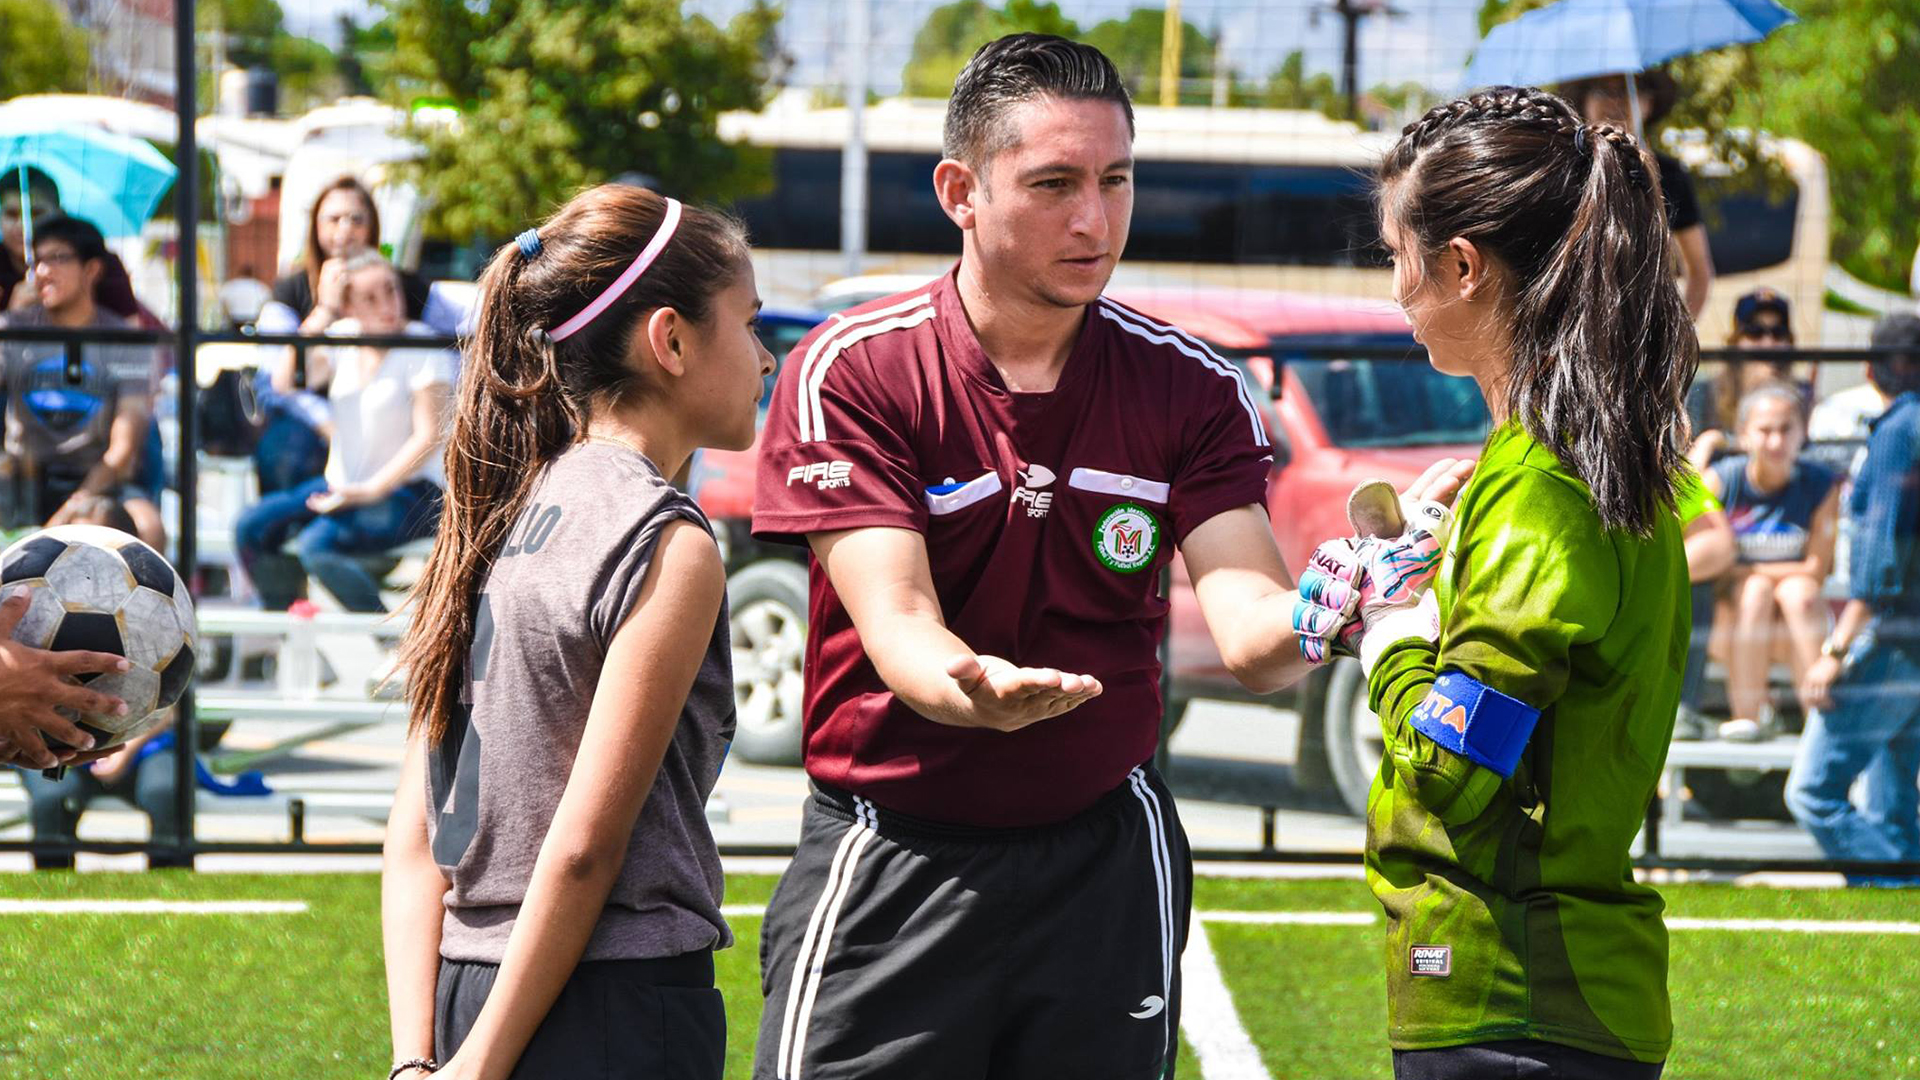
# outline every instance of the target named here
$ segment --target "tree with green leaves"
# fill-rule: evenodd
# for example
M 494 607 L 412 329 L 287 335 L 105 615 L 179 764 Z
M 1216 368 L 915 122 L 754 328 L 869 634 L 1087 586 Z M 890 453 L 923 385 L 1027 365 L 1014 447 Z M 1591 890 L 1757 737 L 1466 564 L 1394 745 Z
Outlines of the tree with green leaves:
M 1873 5 L 1836 0 L 1800 0 L 1793 5 L 1803 22 L 1783 28 L 1755 46 L 1692 58 L 1673 65 L 1684 96 L 1669 124 L 1741 132 L 1760 130 L 1804 140 L 1825 158 L 1829 181 L 1832 258 L 1853 276 L 1878 286 L 1905 292 L 1920 236 L 1920 71 L 1920 0 L 1881 0 Z
M 0 0 L 0 55 L 6 58 L 0 65 L 0 100 L 27 94 L 83 91 L 86 87 L 90 56 L 87 35 L 71 23 L 62 7 L 50 0 Z
M 759 2 L 720 27 L 702 15 L 685 16 L 677 0 L 492 0 L 484 5 L 455 0 L 388 0 L 394 34 L 393 93 L 436 97 L 458 110 L 457 122 L 415 126 L 428 151 L 415 174 L 431 203 L 433 223 L 452 238 L 505 237 L 525 228 L 583 187 L 635 172 L 655 178 L 664 191 L 681 197 L 724 201 L 762 190 L 770 177 L 766 154 L 723 142 L 716 131 L 720 112 L 763 107 L 768 91 L 768 67 L 778 59 L 773 37 L 778 10 Z
M 1138 103 L 1156 104 L 1160 101 L 1161 63 L 1166 14 L 1164 9 L 1140 8 L 1131 11 L 1124 19 L 1102 21 L 1088 31 L 1081 40 L 1103 51 L 1113 62 Z M 1182 20 L 1178 100 L 1184 104 L 1206 104 L 1211 100 L 1216 48 L 1214 40 L 1192 24 Z
M 396 39 L 391 18 L 383 18 L 365 25 L 356 22 L 350 14 L 343 12 L 337 16 L 337 27 L 342 44 L 338 58 L 340 74 L 348 93 L 376 97 L 387 97 L 390 93 Z
M 203 40 L 215 42 L 226 63 L 237 68 L 270 70 L 277 76 L 282 112 L 298 113 L 334 99 L 349 90 L 334 52 L 319 41 L 289 33 L 284 26 L 284 12 L 277 0 L 214 0 L 196 5 L 196 25 Z M 219 73 L 208 70 L 201 86 L 202 100 L 212 100 L 212 78 Z
M 1760 162 L 1749 150 L 1752 132 L 1799 138 L 1824 155 L 1830 190 L 1832 258 L 1854 276 L 1881 287 L 1905 291 L 1920 229 L 1920 91 L 1916 91 L 1915 57 L 1920 55 L 1920 0 L 1883 0 L 1870 4 L 1838 0 L 1797 0 L 1792 6 L 1803 21 L 1780 29 L 1761 43 L 1680 59 L 1669 66 L 1683 93 L 1666 126 L 1704 130 L 1721 158 L 1737 165 Z M 1545 4 L 1547 0 L 1484 0 L 1480 15 L 1483 30 Z M 1766 169 L 1743 169 L 1750 184 L 1767 183 Z
M 1258 103 L 1267 107 L 1314 110 L 1335 118 L 1346 118 L 1346 101 L 1332 75 L 1323 71 L 1309 77 L 1304 71 L 1304 51 L 1294 49 L 1269 76 Z
M 908 96 L 942 98 L 949 96 L 958 73 L 979 47 L 1004 35 L 1021 32 L 1045 33 L 1076 39 L 1081 35 L 1077 23 L 1062 14 L 1056 3 L 1033 0 L 1010 0 L 1003 9 L 992 7 L 983 0 L 955 0 L 932 11 L 915 36 L 910 56 L 902 76 L 904 91 Z

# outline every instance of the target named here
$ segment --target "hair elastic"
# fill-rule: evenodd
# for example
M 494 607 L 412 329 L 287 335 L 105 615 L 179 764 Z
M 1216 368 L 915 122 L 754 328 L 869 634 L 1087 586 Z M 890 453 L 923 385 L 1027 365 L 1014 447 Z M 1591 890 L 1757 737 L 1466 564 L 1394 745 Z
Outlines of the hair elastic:
M 628 268 L 594 300 L 577 314 L 549 332 L 550 339 L 557 343 L 571 336 L 588 325 L 626 293 L 659 255 L 674 233 L 681 216 L 681 202 L 668 197 L 662 221 L 653 237 Z
M 1584 156 L 1589 153 L 1589 144 L 1586 126 L 1582 125 L 1576 128 L 1574 135 L 1574 145 L 1577 152 Z
M 520 251 L 524 258 L 529 260 L 538 256 L 542 250 L 542 244 L 537 229 L 531 228 L 522 232 L 516 239 Z

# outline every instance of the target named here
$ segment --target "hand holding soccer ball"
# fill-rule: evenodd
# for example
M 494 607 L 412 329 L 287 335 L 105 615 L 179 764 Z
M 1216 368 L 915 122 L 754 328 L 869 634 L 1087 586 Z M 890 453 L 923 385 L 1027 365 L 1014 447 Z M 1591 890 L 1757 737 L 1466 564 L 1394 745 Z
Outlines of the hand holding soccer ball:
M 22 539 L 0 555 L 0 581 L 8 594 L 0 609 L 0 743 L 0 758 L 45 768 L 74 761 L 76 748 L 88 746 L 95 755 L 159 724 L 193 676 L 196 621 L 186 585 L 160 554 L 130 535 L 95 525 L 69 525 L 46 529 Z

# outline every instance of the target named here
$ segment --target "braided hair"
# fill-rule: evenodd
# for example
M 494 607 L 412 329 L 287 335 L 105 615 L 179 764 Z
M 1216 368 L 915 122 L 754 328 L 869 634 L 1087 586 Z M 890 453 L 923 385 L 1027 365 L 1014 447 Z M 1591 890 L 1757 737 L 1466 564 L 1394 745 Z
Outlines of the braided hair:
M 438 744 L 456 702 L 474 633 L 478 597 L 493 561 L 522 512 L 543 467 L 584 434 L 593 411 L 648 394 L 648 386 L 630 359 L 649 312 L 668 306 L 693 323 L 706 323 L 714 297 L 747 270 L 749 253 L 742 225 L 721 212 L 690 206 L 648 273 L 581 331 L 556 344 L 547 333 L 597 298 L 632 262 L 662 225 L 666 199 L 643 188 L 608 184 L 582 191 L 537 229 L 498 249 L 481 278 L 475 332 L 466 348 L 445 457 L 447 486 L 434 550 L 410 600 L 418 609 L 401 647 L 413 733 L 424 731 L 430 744 Z
M 1635 135 L 1612 124 L 1587 124 L 1567 102 L 1537 88 L 1495 87 L 1437 106 L 1407 127 L 1380 167 L 1379 210 L 1429 261 L 1457 236 L 1497 258 L 1511 274 L 1508 316 L 1513 355 L 1501 388 L 1514 418 L 1590 488 L 1602 525 L 1647 535 L 1662 507 L 1672 512 L 1676 474 L 1683 460 L 1684 395 L 1697 366 L 1698 342 L 1671 266 L 1671 241 L 1653 158 Z

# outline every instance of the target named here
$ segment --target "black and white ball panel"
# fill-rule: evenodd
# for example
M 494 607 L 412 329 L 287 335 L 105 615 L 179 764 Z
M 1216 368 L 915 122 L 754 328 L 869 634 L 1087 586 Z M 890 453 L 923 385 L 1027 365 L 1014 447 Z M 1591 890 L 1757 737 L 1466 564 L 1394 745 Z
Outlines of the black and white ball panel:
M 68 547 L 68 543 L 41 533 L 24 538 L 9 549 L 0 565 L 0 584 L 12 584 L 19 581 L 43 578 L 52 564 Z
M 54 635 L 67 610 L 52 589 L 37 588 L 30 591 L 29 608 L 12 635 L 13 639 L 34 648 L 45 649 L 50 646 Z
M 127 716 L 68 714 L 102 746 L 112 745 L 155 726 L 184 691 L 194 671 L 195 617 L 188 587 L 162 556 L 136 538 L 105 527 L 76 525 L 47 529 L 23 539 L 0 555 L 0 583 L 9 591 L 24 587 L 30 591 L 30 605 L 12 637 L 34 648 L 104 652 L 128 657 L 130 670 L 84 677 L 92 688 L 127 701 Z

